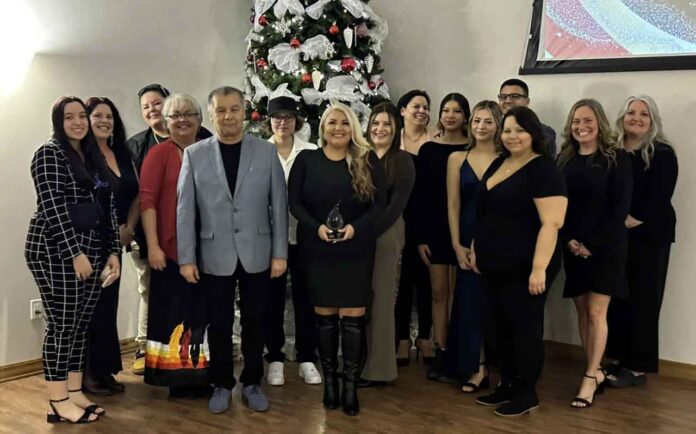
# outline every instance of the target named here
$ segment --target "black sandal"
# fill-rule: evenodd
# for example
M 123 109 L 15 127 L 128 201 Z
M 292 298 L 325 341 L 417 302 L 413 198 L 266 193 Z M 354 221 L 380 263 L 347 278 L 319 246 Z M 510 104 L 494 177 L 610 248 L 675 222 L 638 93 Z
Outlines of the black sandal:
M 592 379 L 595 381 L 596 387 L 591 397 L 592 401 L 590 401 L 587 399 L 576 396 L 571 403 L 571 407 L 579 409 L 583 409 L 592 407 L 596 396 L 602 394 L 604 391 L 604 387 L 606 379 L 606 375 L 602 382 L 598 382 L 597 377 L 584 374 L 583 377 Z M 578 405 L 582 403 L 584 405 Z
M 101 416 L 105 415 L 106 412 L 104 408 L 97 404 L 91 404 L 84 408 L 84 409 L 87 413 L 91 413 L 97 415 L 97 416 Z M 82 393 L 83 391 L 81 387 L 80 389 L 72 390 L 68 390 L 68 393 Z
M 89 423 L 97 421 L 100 418 L 90 419 L 90 417 L 93 413 L 85 409 L 85 410 L 81 417 L 75 421 L 73 421 L 60 415 L 55 406 L 54 403 L 58 403 L 67 401 L 70 397 L 66 397 L 66 398 L 58 400 L 49 400 L 49 404 L 53 413 L 47 413 L 47 422 L 52 424 L 59 423 L 63 421 L 67 421 L 71 423 L 78 424 L 82 424 Z
M 612 375 L 616 379 L 608 379 L 607 382 L 608 385 L 615 388 L 624 388 L 632 386 L 637 386 L 646 384 L 647 380 L 646 374 L 636 375 L 626 368 L 622 368 Z
M 488 372 L 479 383 L 478 385 L 472 382 L 468 381 L 462 384 L 460 390 L 461 388 L 462 393 L 471 394 L 478 393 L 481 389 L 490 387 L 490 377 Z M 472 390 L 464 390 L 463 387 L 468 387 Z M 481 362 L 480 365 L 487 365 L 483 362 Z

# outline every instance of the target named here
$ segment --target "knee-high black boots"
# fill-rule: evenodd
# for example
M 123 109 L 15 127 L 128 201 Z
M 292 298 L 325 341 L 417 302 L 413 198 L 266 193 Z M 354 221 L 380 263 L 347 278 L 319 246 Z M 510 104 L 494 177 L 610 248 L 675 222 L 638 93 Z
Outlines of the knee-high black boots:
M 326 408 L 335 409 L 340 406 L 339 384 L 337 372 L 338 364 L 338 349 L 339 339 L 338 314 L 332 315 L 317 315 L 318 333 L 318 346 L 324 377 L 324 392 L 323 403 Z
M 357 384 L 360 378 L 365 356 L 365 316 L 355 317 L 346 317 L 341 318 L 341 329 L 344 382 L 342 396 L 343 411 L 348 415 L 356 415 L 359 411 L 359 404 L 357 392 Z

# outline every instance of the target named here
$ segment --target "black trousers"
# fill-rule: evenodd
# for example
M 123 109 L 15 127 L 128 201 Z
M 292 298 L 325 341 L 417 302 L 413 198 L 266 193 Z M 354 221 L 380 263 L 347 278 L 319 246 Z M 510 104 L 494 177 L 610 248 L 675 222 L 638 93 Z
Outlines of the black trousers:
M 497 365 L 501 375 L 501 383 L 513 386 L 516 399 L 536 399 L 535 387 L 541 373 L 544 362 L 544 344 L 543 340 L 544 322 L 544 310 L 547 294 L 556 273 L 549 276 L 547 272 L 546 291 L 540 295 L 530 295 L 528 288 L 528 276 L 512 276 L 498 275 L 488 276 L 487 305 L 491 310 L 488 314 L 488 327 L 495 337 L 495 349 L 497 357 Z
M 309 362 L 315 363 L 317 359 L 317 342 L 316 319 L 312 304 L 310 302 L 306 274 L 302 268 L 297 245 L 289 245 L 288 267 L 290 275 L 295 324 L 295 345 L 297 352 L 297 359 L 298 363 Z M 266 319 L 266 333 L 265 344 L 268 351 L 265 358 L 269 362 L 285 362 L 285 356 L 281 349 L 285 345 L 284 316 L 288 271 L 278 278 L 270 279 L 270 290 L 268 300 Z
M 646 372 L 657 372 L 659 355 L 659 317 L 663 299 L 671 245 L 667 244 L 653 244 L 630 238 L 629 243 L 626 269 L 629 292 L 629 298 L 625 300 L 612 298 L 608 313 L 609 336 L 607 346 L 607 356 L 619 360 L 621 365 L 633 371 Z
M 410 339 L 410 328 L 415 290 L 416 305 L 418 320 L 418 339 L 430 339 L 432 324 L 432 299 L 430 278 L 428 269 L 420 257 L 415 244 L 407 243 L 404 248 L 401 261 L 401 272 L 395 306 L 396 333 L 399 340 L 405 340 Z
M 115 374 L 122 370 L 121 355 L 117 324 L 117 318 L 120 282 L 120 278 L 113 283 L 102 289 L 88 329 L 87 358 L 86 372 L 95 376 L 103 376 Z M 119 260 L 123 259 L 120 254 Z
M 240 380 L 244 386 L 260 384 L 263 374 L 263 352 L 265 333 L 265 315 L 270 283 L 270 270 L 265 270 L 259 273 L 248 273 L 244 269 L 239 261 L 232 276 L 215 276 L 203 273 L 201 282 L 208 294 L 208 341 L 211 357 L 209 375 L 211 382 L 217 386 L 232 389 L 236 383 L 233 373 L 233 345 L 232 338 L 234 318 L 235 287 L 239 284 L 242 334 L 242 352 L 244 359 L 244 367 L 240 376 Z

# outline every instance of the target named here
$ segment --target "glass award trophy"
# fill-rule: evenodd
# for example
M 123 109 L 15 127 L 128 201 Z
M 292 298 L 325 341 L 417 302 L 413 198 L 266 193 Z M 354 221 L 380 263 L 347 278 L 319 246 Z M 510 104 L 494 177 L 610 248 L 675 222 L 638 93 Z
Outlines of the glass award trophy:
M 338 239 L 342 237 L 342 234 L 338 231 L 344 227 L 344 221 L 343 217 L 340 212 L 339 208 L 340 200 L 331 210 L 328 216 L 326 221 L 326 225 L 330 230 L 328 234 L 329 239 Z

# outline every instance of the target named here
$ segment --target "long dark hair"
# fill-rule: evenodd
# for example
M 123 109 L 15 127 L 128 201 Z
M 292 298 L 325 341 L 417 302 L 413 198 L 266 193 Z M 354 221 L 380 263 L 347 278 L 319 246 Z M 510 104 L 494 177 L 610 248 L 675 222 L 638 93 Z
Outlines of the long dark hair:
M 457 102 L 464 114 L 464 121 L 461 127 L 461 130 L 464 136 L 468 138 L 468 124 L 471 116 L 471 112 L 469 103 L 466 97 L 459 93 L 454 92 L 448 94 L 442 99 L 439 110 L 438 115 L 438 122 L 437 127 L 441 133 L 444 132 L 444 127 L 441 123 L 440 119 L 441 119 L 443 110 L 448 102 L 453 101 Z
M 548 155 L 546 149 L 545 141 L 542 130 L 541 124 L 539 119 L 535 112 L 526 107 L 521 106 L 511 108 L 503 117 L 502 124 L 504 130 L 504 125 L 507 118 L 514 117 L 517 122 L 525 131 L 531 135 L 532 139 L 532 151 L 541 155 Z M 503 147 L 502 155 L 507 157 L 511 154 L 507 149 Z
M 131 155 L 125 145 L 127 135 L 123 121 L 118 110 L 113 102 L 108 97 L 90 97 L 85 103 L 87 110 L 88 116 L 91 116 L 97 106 L 103 104 L 108 106 L 112 112 L 114 125 L 113 129 L 113 133 L 108 142 L 109 146 L 113 151 L 119 166 L 122 167 L 127 164 L 131 164 Z
M 400 132 L 402 127 L 402 120 L 399 114 L 399 110 L 391 102 L 385 101 L 374 106 L 369 117 L 368 124 L 368 130 L 366 136 L 368 141 L 373 148 L 375 147 L 371 137 L 370 130 L 372 123 L 378 114 L 385 113 L 388 115 L 392 123 L 392 127 L 394 134 L 392 142 L 387 151 L 381 160 L 383 164 L 388 182 L 391 185 L 393 181 L 393 175 L 395 170 L 396 156 L 400 149 L 401 141 L 401 136 Z
M 413 89 L 400 97 L 397 103 L 397 110 L 401 119 L 403 125 L 403 117 L 400 113 L 402 109 L 406 108 L 412 99 L 418 96 L 423 97 L 427 102 L 429 107 L 431 104 L 431 98 L 425 90 Z
M 80 98 L 73 96 L 65 96 L 57 98 L 52 107 L 52 138 L 60 144 L 67 157 L 72 170 L 73 175 L 77 184 L 81 187 L 90 190 L 97 186 L 97 179 L 108 182 L 113 190 L 113 182 L 114 178 L 108 170 L 105 163 L 104 159 L 99 150 L 89 120 L 87 120 L 87 133 L 80 143 L 81 150 L 84 160 L 80 155 L 71 145 L 64 128 L 64 114 L 66 105 L 73 102 L 77 102 L 87 111 L 85 104 Z

